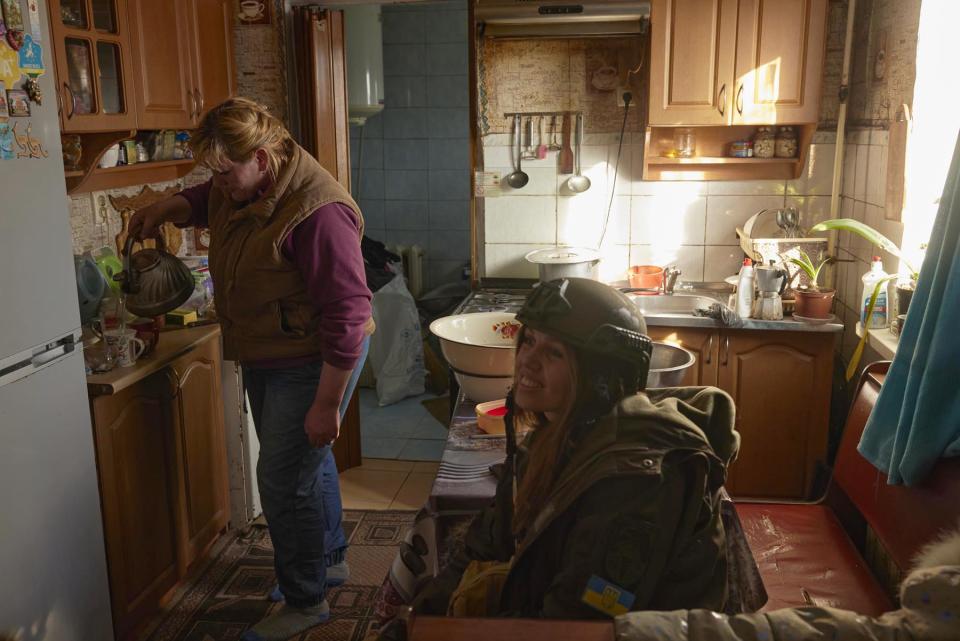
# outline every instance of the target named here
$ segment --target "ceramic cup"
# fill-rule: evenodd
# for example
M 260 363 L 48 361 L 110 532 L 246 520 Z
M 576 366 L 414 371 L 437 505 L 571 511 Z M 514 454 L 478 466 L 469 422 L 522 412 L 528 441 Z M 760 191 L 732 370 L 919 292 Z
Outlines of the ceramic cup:
M 243 0 L 240 4 L 241 10 L 243 11 L 245 18 L 252 19 L 260 17 L 264 9 L 263 3 L 256 0 Z
M 129 327 L 135 331 L 137 337 L 143 341 L 146 347 L 142 356 L 149 354 L 156 346 L 159 340 L 159 326 L 155 318 L 137 318 L 129 323 Z
M 112 329 L 104 331 L 104 337 L 108 345 L 110 345 L 115 356 L 117 365 L 121 367 L 126 367 L 134 365 L 136 361 L 144 352 L 146 347 L 144 341 L 136 337 L 136 331 L 132 329 Z

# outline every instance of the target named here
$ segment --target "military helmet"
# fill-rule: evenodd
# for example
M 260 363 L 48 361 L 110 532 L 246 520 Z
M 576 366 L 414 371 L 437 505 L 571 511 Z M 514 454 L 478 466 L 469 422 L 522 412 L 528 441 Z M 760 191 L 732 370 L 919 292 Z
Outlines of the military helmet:
M 609 357 L 635 368 L 638 390 L 645 387 L 652 350 L 652 341 L 646 334 L 646 322 L 631 300 L 617 289 L 593 280 L 581 278 L 562 278 L 539 284 L 530 295 L 515 318 L 527 327 L 552 335 L 582 351 L 603 357 Z

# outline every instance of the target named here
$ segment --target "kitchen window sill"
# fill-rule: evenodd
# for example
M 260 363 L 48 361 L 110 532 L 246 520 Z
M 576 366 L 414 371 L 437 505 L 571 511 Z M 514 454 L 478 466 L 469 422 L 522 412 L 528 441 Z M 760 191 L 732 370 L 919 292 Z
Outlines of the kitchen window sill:
M 893 334 L 888 328 L 869 331 L 868 344 L 882 357 L 888 359 L 892 359 L 896 352 L 899 342 L 899 337 Z M 862 337 L 863 333 L 863 328 L 862 323 L 857 322 L 856 333 L 858 337 Z

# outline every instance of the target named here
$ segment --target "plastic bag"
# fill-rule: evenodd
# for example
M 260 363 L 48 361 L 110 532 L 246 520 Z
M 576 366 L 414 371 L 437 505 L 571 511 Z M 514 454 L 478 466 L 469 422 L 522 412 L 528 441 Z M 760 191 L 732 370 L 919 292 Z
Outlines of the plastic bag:
M 403 276 L 398 274 L 373 295 L 372 308 L 376 329 L 371 338 L 369 356 L 376 380 L 376 390 L 380 407 L 391 404 L 406 397 L 425 393 L 425 371 L 419 314 L 414 300 L 407 288 Z

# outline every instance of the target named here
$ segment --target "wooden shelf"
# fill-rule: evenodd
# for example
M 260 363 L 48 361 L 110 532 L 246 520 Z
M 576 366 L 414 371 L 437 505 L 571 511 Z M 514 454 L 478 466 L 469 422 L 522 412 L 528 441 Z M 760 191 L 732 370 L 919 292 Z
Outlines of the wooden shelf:
M 150 170 L 157 170 L 184 165 L 194 165 L 194 159 L 175 159 L 177 160 L 156 161 L 137 163 L 107 168 L 97 168 L 94 173 L 105 174 L 114 174 L 129 173 L 137 171 Z
M 665 165 L 720 165 L 731 164 L 752 165 L 775 164 L 791 164 L 796 163 L 797 158 L 749 158 L 727 157 L 695 157 L 689 158 L 653 157 L 648 160 L 648 164 Z

